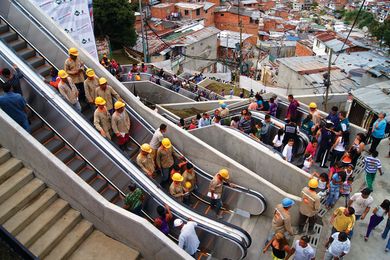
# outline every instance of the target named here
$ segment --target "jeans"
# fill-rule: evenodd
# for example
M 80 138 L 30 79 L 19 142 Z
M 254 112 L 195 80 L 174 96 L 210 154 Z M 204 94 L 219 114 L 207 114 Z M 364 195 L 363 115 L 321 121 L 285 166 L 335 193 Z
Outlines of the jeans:
M 129 211 L 139 216 L 143 215 L 142 214 L 142 204 L 137 207 Z
M 338 200 L 340 191 L 339 188 L 330 188 L 327 200 L 326 199 L 325 205 L 329 207 L 332 207 L 337 201 Z
M 299 213 L 299 231 L 302 232 L 306 223 L 306 222 L 308 218 L 308 222 L 309 226 L 308 231 L 311 231 L 313 228 L 316 221 L 316 215 L 315 215 L 311 217 L 306 216 L 301 213 Z
M 72 105 L 75 110 L 80 113 L 81 113 L 81 106 L 78 100 L 77 102 Z
M 350 239 L 352 238 L 354 230 L 354 227 L 353 227 L 350 232 L 348 236 Z M 355 215 L 355 218 L 357 222 L 359 219 L 360 221 L 361 216 L 362 215 Z M 355 223 L 356 226 L 356 221 Z
M 318 162 L 320 163 L 320 167 L 325 167 L 327 162 L 328 157 L 330 149 L 328 148 L 320 147 L 318 151 L 317 159 L 317 163 Z
M 25 120 L 19 124 L 27 131 L 27 132 L 31 134 L 31 129 L 28 119 Z
M 220 210 L 222 207 L 222 200 L 220 199 L 211 199 L 211 206 L 214 207 L 215 207 L 216 213 L 218 215 Z
M 368 238 L 372 230 L 382 222 L 384 218 L 382 217 L 378 217 L 377 215 L 373 214 L 370 218 L 370 219 L 366 233 L 365 237 L 367 237 Z
M 386 239 L 387 236 L 390 230 L 390 217 L 389 219 L 388 217 L 386 226 L 382 234 L 382 238 L 385 239 Z M 390 247 L 388 247 L 389 248 L 390 250 Z
M 340 194 L 340 196 L 345 197 L 345 207 L 347 208 L 348 207 L 349 197 L 350 199 L 350 194 Z
M 367 173 L 366 171 L 366 175 L 365 177 L 367 188 L 369 188 L 372 192 L 373 190 L 373 185 L 376 175 L 376 173 Z
M 171 167 L 167 168 L 161 168 L 162 179 L 162 183 L 168 182 L 170 173 L 171 171 Z
M 324 260 L 330 260 L 334 259 L 335 255 L 334 257 L 330 252 L 329 254 L 328 249 L 325 253 Z M 339 257 L 339 259 L 344 259 L 341 257 Z
M 369 152 L 373 153 L 372 152 L 376 151 L 376 149 L 382 139 L 380 138 L 378 138 L 371 136 L 372 140 L 372 143 L 370 148 L 369 151 Z
M 85 102 L 86 102 L 86 99 L 84 86 L 84 82 L 79 82 L 81 83 L 75 83 L 75 85 L 79 92 L 79 97 L 80 101 Z

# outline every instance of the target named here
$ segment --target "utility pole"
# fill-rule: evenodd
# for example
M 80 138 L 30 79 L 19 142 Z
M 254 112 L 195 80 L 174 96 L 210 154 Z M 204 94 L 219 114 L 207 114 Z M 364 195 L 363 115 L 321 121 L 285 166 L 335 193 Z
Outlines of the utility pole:
M 148 61 L 147 54 L 147 50 L 145 38 L 144 25 L 143 11 L 142 8 L 141 0 L 139 0 L 139 8 L 141 19 L 141 26 L 142 42 L 143 48 L 144 62 L 147 63 Z
M 328 106 L 328 101 L 329 89 L 331 84 L 330 79 L 331 68 L 332 62 L 332 54 L 333 50 L 330 48 L 329 56 L 328 67 L 327 73 L 323 75 L 324 79 L 324 85 L 326 88 L 325 100 L 324 107 L 325 111 L 328 111 L 327 104 Z
M 240 32 L 239 52 L 239 66 L 237 76 L 237 80 L 239 86 L 240 77 L 242 66 L 242 46 L 243 48 L 242 41 L 242 20 L 240 14 L 240 8 L 241 0 L 238 0 L 238 16 Z

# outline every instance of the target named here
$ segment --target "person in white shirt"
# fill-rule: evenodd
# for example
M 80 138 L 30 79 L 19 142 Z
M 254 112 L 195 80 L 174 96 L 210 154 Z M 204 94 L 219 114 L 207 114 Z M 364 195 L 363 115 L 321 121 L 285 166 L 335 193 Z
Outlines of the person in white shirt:
M 292 149 L 293 151 L 294 139 L 289 139 L 287 144 L 284 148 L 282 154 L 282 155 L 286 161 L 291 162 L 293 156 Z
M 336 232 L 331 236 L 326 244 L 327 249 L 325 253 L 324 260 L 341 259 L 347 254 L 349 253 L 351 245 L 348 236 L 345 232 Z
M 293 260 L 315 260 L 315 252 L 314 250 L 309 243 L 309 237 L 307 236 L 303 236 L 299 239 L 301 240 L 296 240 L 294 244 L 292 249 L 285 259 L 289 259 L 291 255 L 295 254 L 293 258 Z
M 183 249 L 190 255 L 196 259 L 196 253 L 199 246 L 200 242 L 196 233 L 195 228 L 197 225 L 197 223 L 193 221 L 189 220 L 185 225 L 182 219 L 175 219 L 174 222 L 174 227 L 175 227 L 182 230 L 181 231 L 179 237 L 179 244 L 177 245 Z
M 275 149 L 276 150 L 280 152 L 282 152 L 283 143 L 284 135 L 284 131 L 281 127 L 281 129 L 279 129 L 277 134 L 275 136 L 273 140 L 273 145 Z
M 159 128 L 155 131 L 150 142 L 150 145 L 152 149 L 152 153 L 151 154 L 153 159 L 155 160 L 156 158 L 156 154 L 158 149 L 161 145 L 161 142 L 164 137 L 163 134 L 167 131 L 167 127 L 165 124 L 161 124 Z
M 347 206 L 352 206 L 355 210 L 355 214 L 356 220 L 360 220 L 358 219 L 364 220 L 364 219 L 369 211 L 374 200 L 372 196 L 370 196 L 371 192 L 371 190 L 367 188 L 366 188 L 362 190 L 362 191 L 351 196 Z

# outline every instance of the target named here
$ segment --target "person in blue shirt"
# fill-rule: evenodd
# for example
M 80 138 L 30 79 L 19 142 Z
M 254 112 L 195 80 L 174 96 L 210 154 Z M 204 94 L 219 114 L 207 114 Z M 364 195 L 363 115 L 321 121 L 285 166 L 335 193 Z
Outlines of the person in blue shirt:
M 329 120 L 333 122 L 335 128 L 337 129 L 339 126 L 340 118 L 339 120 L 338 112 L 338 108 L 337 106 L 333 106 L 330 112 L 326 118 L 326 120 Z
M 379 112 L 378 118 L 374 123 L 372 127 L 372 134 L 371 132 L 372 141 L 371 148 L 370 146 L 369 152 L 372 153 L 375 151 L 380 142 L 385 136 L 386 125 L 387 123 L 385 119 L 386 114 L 382 112 L 380 114 Z
M 31 134 L 31 129 L 28 120 L 26 112 L 27 112 L 26 102 L 23 97 L 19 94 L 13 92 L 13 88 L 11 84 L 7 83 L 3 86 L 4 94 L 4 95 L 0 97 L 0 108 L 6 113 L 20 125 L 27 131 Z
M 8 84 L 13 88 L 13 92 L 18 93 L 23 96 L 22 91 L 20 84 L 20 79 L 23 78 L 23 75 L 19 69 L 16 65 L 13 65 L 13 67 L 15 71 L 13 74 L 10 69 L 6 68 L 3 69 L 1 73 L 5 77 L 6 81 L 6 84 Z

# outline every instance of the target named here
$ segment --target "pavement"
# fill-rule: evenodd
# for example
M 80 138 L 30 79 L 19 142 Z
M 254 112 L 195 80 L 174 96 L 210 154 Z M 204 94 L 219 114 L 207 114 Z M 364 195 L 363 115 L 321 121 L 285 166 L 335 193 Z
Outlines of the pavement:
M 375 259 L 390 259 L 390 252 L 387 253 L 384 251 L 387 240 L 383 240 L 381 237 L 381 233 L 382 233 L 386 224 L 387 218 L 384 219 L 372 232 L 368 241 L 364 242 L 364 236 L 372 213 L 370 212 L 364 220 L 360 220 L 356 222 L 353 236 L 351 240 L 351 248 L 350 253 L 343 258 L 344 260 Z M 374 192 L 370 195 L 375 199 L 372 208 L 380 204 L 385 199 L 390 199 L 390 158 L 384 158 L 389 152 L 389 139 L 384 139 L 378 147 L 379 157 L 382 164 L 382 170 L 385 175 L 380 176 L 378 172 L 374 185 Z M 316 259 L 323 259 L 325 251 L 325 244 L 329 237 L 332 226 L 329 223 L 331 215 L 334 209 L 344 205 L 345 199 L 341 198 L 333 209 L 329 210 L 323 217 L 323 229 L 317 247 Z M 362 163 L 358 164 L 355 170 L 356 178 L 353 184 L 353 189 L 352 194 L 360 191 L 364 186 L 364 169 L 362 169 Z

